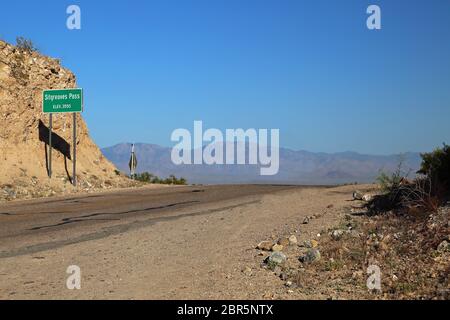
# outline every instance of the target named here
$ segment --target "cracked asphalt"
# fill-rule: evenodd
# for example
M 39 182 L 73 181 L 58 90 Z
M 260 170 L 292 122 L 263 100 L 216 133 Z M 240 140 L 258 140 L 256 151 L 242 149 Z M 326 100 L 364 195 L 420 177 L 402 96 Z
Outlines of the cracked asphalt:
M 123 233 L 153 224 L 157 222 L 174 220 L 183 217 L 207 214 L 217 211 L 228 209 L 256 202 L 250 197 L 300 187 L 288 186 L 264 185 L 225 185 L 223 186 L 193 186 L 153 189 L 144 188 L 115 192 L 72 197 L 67 197 L 13 202 L 0 205 L 0 259 L 39 252 L 106 237 Z M 230 205 L 223 204 L 228 200 L 239 201 Z

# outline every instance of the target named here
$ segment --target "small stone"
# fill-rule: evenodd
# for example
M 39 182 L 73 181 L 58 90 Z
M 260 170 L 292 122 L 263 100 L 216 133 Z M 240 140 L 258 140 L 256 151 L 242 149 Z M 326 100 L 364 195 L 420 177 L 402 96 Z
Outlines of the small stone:
M 298 242 L 297 237 L 295 235 L 291 235 L 288 240 L 289 240 L 289 244 L 294 245 L 296 245 Z
M 268 254 L 266 252 L 262 252 L 262 251 L 257 254 L 260 256 L 265 256 Z
M 344 230 L 339 229 L 337 230 L 333 230 L 330 234 L 331 238 L 336 241 L 340 240 L 344 234 L 345 233 Z
M 309 217 L 305 217 L 303 221 L 303 224 L 309 224 L 310 220 L 310 218 Z
M 250 267 L 246 267 L 241 271 L 247 276 L 251 276 L 252 274 L 252 269 Z
M 278 252 L 282 251 L 284 247 L 282 246 L 284 245 L 275 244 L 277 245 L 275 245 L 270 249 L 274 252 Z
M 398 281 L 398 278 L 395 274 L 394 276 L 393 274 L 392 279 L 394 282 Z
M 266 251 L 270 251 L 272 249 L 273 243 L 270 241 L 263 241 L 258 244 L 257 249 L 263 250 Z
M 264 298 L 262 299 L 269 300 L 273 298 L 273 294 L 269 293 L 265 293 L 262 297 Z
M 318 249 L 309 249 L 306 254 L 299 258 L 300 262 L 308 264 L 316 262 L 320 260 L 321 259 L 321 255 Z
M 450 243 L 446 240 L 445 240 L 441 242 L 437 248 L 438 251 L 441 252 L 449 252 L 450 250 Z
M 279 244 L 277 245 L 280 245 L 284 247 L 287 247 L 290 243 L 289 238 L 283 237 L 284 238 L 280 238 L 277 243 Z
M 353 199 L 356 200 L 362 200 L 363 198 L 363 194 L 361 192 L 357 191 L 356 191 L 354 192 L 353 193 Z
M 304 243 L 304 247 L 309 248 L 309 249 L 318 247 L 318 241 L 317 241 L 313 239 L 314 240 L 306 240 Z
M 292 281 L 287 281 L 285 285 L 288 287 L 292 287 L 293 284 Z
M 287 261 L 287 257 L 284 253 L 280 252 L 273 252 L 268 258 L 268 262 L 276 265 L 280 265 Z
M 280 276 L 282 273 L 282 271 L 281 267 L 277 266 L 276 266 L 273 271 L 275 272 L 273 273 L 277 276 Z

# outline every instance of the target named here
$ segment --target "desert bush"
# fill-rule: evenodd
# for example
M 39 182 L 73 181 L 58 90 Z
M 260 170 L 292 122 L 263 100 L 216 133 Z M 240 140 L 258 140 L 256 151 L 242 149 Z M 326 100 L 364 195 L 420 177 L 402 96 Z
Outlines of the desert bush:
M 433 212 L 437 210 L 441 203 L 441 198 L 434 190 L 432 180 L 428 176 L 419 177 L 410 182 L 403 177 L 398 182 L 397 177 L 388 176 L 386 179 L 388 180 L 383 193 L 374 197 L 374 198 L 365 205 L 372 212 L 384 212 L 392 210 L 396 210 L 405 211 L 409 213 L 418 213 Z M 395 179 L 394 183 L 391 182 Z
M 180 185 L 186 185 L 188 181 L 184 178 L 177 178 L 176 176 L 172 175 L 165 179 L 161 179 L 161 178 L 151 173 L 147 172 L 142 172 L 144 173 L 136 174 L 134 177 L 136 180 L 147 183 L 159 184 Z
M 32 41 L 23 37 L 17 37 L 16 40 L 16 45 L 20 50 L 31 53 L 37 51 L 37 49 Z
M 432 183 L 432 186 L 436 192 L 442 191 L 436 189 L 444 188 L 446 193 L 448 194 L 450 187 L 450 146 L 445 144 L 444 144 L 442 148 L 438 148 L 433 151 L 434 152 L 422 154 L 422 162 L 421 167 L 418 173 L 426 176 L 430 178 Z
M 166 179 L 164 181 L 165 184 L 180 185 L 186 185 L 187 183 L 186 179 L 182 178 L 179 179 L 174 176 L 175 175 L 171 175 Z
M 389 193 L 398 188 L 405 180 L 409 173 L 405 173 L 402 168 L 403 166 L 403 162 L 404 161 L 400 160 L 398 165 L 394 172 L 390 173 L 390 174 L 383 171 L 382 171 L 376 179 L 381 189 L 384 193 Z
M 413 182 L 406 184 L 400 185 L 397 191 L 399 200 L 401 207 L 406 208 L 410 212 L 433 212 L 437 210 L 440 204 L 439 198 L 436 194 L 433 189 L 432 180 L 428 177 L 422 177 L 416 178 Z
M 375 198 L 366 205 L 369 210 L 373 212 L 382 212 L 396 209 L 406 211 L 410 213 L 418 213 L 435 212 L 442 203 L 449 191 L 450 179 L 450 147 L 444 144 L 444 148 L 439 148 L 430 153 L 421 154 L 422 158 L 421 169 L 417 172 L 420 176 L 411 181 L 406 180 L 407 175 L 402 170 L 402 162 L 400 162 L 396 170 L 391 174 L 381 173 L 377 180 L 383 193 Z

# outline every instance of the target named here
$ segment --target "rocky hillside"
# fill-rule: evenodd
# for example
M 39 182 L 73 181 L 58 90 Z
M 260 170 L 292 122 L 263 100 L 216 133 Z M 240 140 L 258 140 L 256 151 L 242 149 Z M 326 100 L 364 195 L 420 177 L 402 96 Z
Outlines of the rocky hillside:
M 45 142 L 48 138 L 48 115 L 42 114 L 42 89 L 54 89 L 73 88 L 77 87 L 75 74 L 62 67 L 59 60 L 46 57 L 36 52 L 20 49 L 4 42 L 0 41 L 0 176 L 0 201 L 18 198 L 30 198 L 77 191 L 88 191 L 100 189 L 127 186 L 130 182 L 125 178 L 116 174 L 114 165 L 104 158 L 101 152 L 89 136 L 89 132 L 81 115 L 77 116 L 77 129 L 78 133 L 77 150 L 78 185 L 76 189 L 70 184 L 72 169 L 71 155 L 72 139 L 72 115 L 54 115 L 53 122 L 55 147 L 53 151 L 53 179 L 48 179 L 47 166 L 47 159 L 48 149 Z

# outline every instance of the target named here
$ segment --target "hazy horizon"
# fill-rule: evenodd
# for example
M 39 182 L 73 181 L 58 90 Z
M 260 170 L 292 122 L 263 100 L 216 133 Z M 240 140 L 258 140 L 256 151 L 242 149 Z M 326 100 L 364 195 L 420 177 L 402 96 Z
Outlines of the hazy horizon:
M 442 144 L 428 150 L 420 151 L 402 151 L 390 153 L 383 154 L 371 153 L 363 153 L 352 150 L 346 150 L 333 152 L 317 151 L 308 150 L 302 149 L 295 149 L 283 146 L 279 148 L 296 152 L 309 152 L 314 153 L 331 154 L 350 153 L 354 153 L 362 155 L 381 156 L 394 156 L 398 155 L 411 153 L 412 154 L 417 154 L 424 153 L 432 151 L 436 148 L 442 147 Z M 153 145 L 164 148 L 173 148 L 173 145 L 162 145 L 155 143 L 138 141 L 140 142 L 122 142 L 115 143 L 110 145 L 102 146 L 98 145 L 100 149 L 105 149 L 114 147 L 120 145 L 126 144 L 131 146 L 132 144 L 139 145 Z M 208 145 L 208 143 L 205 143 L 204 146 Z

